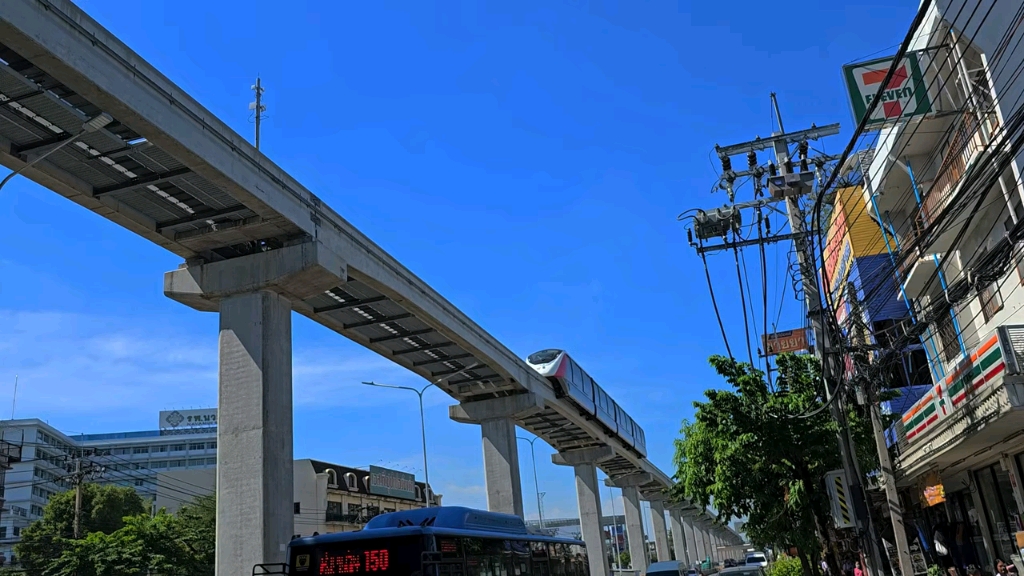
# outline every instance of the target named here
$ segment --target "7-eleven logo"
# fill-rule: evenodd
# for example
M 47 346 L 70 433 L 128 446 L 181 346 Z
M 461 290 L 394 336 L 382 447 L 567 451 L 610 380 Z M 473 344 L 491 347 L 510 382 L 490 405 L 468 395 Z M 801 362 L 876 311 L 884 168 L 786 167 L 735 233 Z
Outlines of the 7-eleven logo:
M 901 99 L 913 97 L 913 91 L 908 84 L 909 80 L 906 62 L 894 72 L 883 92 L 881 106 L 885 119 L 902 117 L 904 107 Z M 884 81 L 888 73 L 888 68 L 880 70 L 872 70 L 860 73 L 863 86 L 872 91 L 865 96 L 865 103 L 869 105 L 877 92 L 879 84 Z
M 844 73 L 857 121 L 863 118 L 876 96 L 880 99 L 869 120 L 868 124 L 876 124 L 931 112 L 931 102 L 924 84 L 918 53 L 911 52 L 907 54 L 894 71 L 888 82 L 883 84 L 893 63 L 892 57 L 844 66 Z

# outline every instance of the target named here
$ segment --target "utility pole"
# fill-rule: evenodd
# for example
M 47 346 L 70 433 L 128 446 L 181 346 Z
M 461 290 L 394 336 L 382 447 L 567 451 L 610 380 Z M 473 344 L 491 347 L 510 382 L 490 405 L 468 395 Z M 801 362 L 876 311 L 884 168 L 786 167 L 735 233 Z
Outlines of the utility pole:
M 262 103 L 262 94 L 264 90 L 261 85 L 261 78 L 258 76 L 255 84 L 250 87 L 255 92 L 255 102 L 250 103 L 249 109 L 254 111 L 255 135 L 255 147 L 257 151 L 260 149 L 260 136 L 262 113 L 267 109 Z
M 79 452 L 75 459 L 74 465 L 75 469 L 71 476 L 75 489 L 75 502 L 73 528 L 74 537 L 77 541 L 81 536 L 81 518 L 83 502 L 82 484 L 88 479 L 103 472 L 105 468 L 96 465 L 90 461 L 83 467 L 82 459 L 87 455 L 83 452 Z
M 890 455 L 885 441 L 884 430 L 878 396 L 870 382 L 867 387 L 867 401 L 879 463 L 880 473 L 894 534 L 894 541 L 900 573 L 904 576 L 910 576 L 914 574 L 903 516 Z M 846 293 L 851 305 L 851 317 L 858 321 L 861 317 L 861 304 L 857 297 L 855 287 L 849 283 Z
M 82 488 L 81 490 L 82 479 L 81 458 L 76 458 L 75 463 L 75 471 L 74 475 L 75 483 L 75 497 L 74 524 L 73 533 L 76 540 L 80 538 L 80 521 L 82 505 Z
M 857 461 L 855 447 L 850 436 L 846 415 L 845 395 L 842 390 L 831 388 L 830 382 L 835 381 L 831 362 L 827 355 L 830 348 L 830 336 L 825 326 L 816 272 L 814 266 L 816 260 L 813 250 L 813 243 L 807 242 L 804 233 L 805 216 L 798 202 L 801 195 L 786 196 L 786 211 L 791 230 L 796 235 L 794 241 L 808 314 L 815 341 L 815 354 L 820 360 L 826 396 L 832 416 L 839 425 L 838 440 L 844 471 L 852 493 L 856 515 L 857 530 L 872 555 L 872 567 L 868 570 L 875 576 L 881 575 L 875 539 L 871 537 L 870 521 Z M 786 135 L 775 92 L 770 95 L 780 131 L 772 136 L 772 142 L 778 165 L 786 176 L 794 174 L 789 146 L 792 142 Z M 807 140 L 799 140 L 801 172 L 807 171 Z M 820 174 L 820 165 L 816 170 Z
M 827 404 L 839 427 L 837 438 L 844 470 L 852 493 L 858 534 L 871 552 L 869 571 L 873 576 L 879 576 L 879 556 L 874 541 L 854 448 L 845 417 L 845 393 L 836 386 L 831 360 L 827 354 L 830 348 L 815 266 L 814 243 L 808 240 L 804 213 L 800 206 L 800 199 L 814 194 L 816 182 L 820 187 L 823 177 L 822 171 L 826 163 L 836 160 L 836 156 L 821 155 L 808 158 L 808 142 L 839 133 L 839 123 L 792 132 L 785 132 L 775 93 L 770 98 L 780 129 L 769 137 L 722 147 L 716 145 L 716 151 L 722 163 L 723 174 L 718 187 L 728 194 L 729 205 L 710 211 L 698 210 L 692 225 L 701 244 L 691 242 L 702 256 L 709 252 L 771 243 L 789 239 L 794 243 L 803 296 L 808 312 L 808 320 L 815 342 L 814 353 L 821 361 Z M 783 203 L 791 234 L 772 234 L 766 225 L 761 229 L 763 208 L 775 210 L 774 203 Z M 741 240 L 738 233 L 743 227 L 740 210 L 754 208 L 758 213 L 754 223 L 760 229 L 757 239 Z M 749 176 L 753 179 L 756 199 L 752 202 L 735 203 L 734 183 L 740 178 Z M 774 152 L 776 162 L 768 164 L 767 171 L 759 165 L 756 153 L 769 150 Z M 733 171 L 731 157 L 746 154 L 748 170 Z M 704 240 L 723 238 L 723 243 L 705 246 Z M 798 149 L 796 163 L 789 147 L 795 144 Z M 765 187 L 761 179 L 767 175 L 767 194 L 763 199 Z M 730 231 L 735 238 L 731 242 L 728 238 Z

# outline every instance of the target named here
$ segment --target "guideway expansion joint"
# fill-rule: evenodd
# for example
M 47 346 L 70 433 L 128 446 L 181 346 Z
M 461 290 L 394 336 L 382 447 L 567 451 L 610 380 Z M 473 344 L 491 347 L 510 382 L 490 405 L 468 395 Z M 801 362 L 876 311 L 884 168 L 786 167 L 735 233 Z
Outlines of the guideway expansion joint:
M 533 393 L 526 393 L 503 397 L 463 403 L 449 407 L 449 415 L 451 419 L 461 423 L 479 424 L 481 429 L 488 511 L 524 516 L 516 430 L 516 422 L 544 409 L 545 405 L 542 398 Z
M 316 239 L 302 243 L 277 249 L 211 263 L 193 263 L 164 274 L 164 292 L 167 297 L 200 311 L 218 311 L 220 300 L 234 295 L 262 291 L 271 291 L 279 294 L 295 304 L 347 282 L 347 262 Z

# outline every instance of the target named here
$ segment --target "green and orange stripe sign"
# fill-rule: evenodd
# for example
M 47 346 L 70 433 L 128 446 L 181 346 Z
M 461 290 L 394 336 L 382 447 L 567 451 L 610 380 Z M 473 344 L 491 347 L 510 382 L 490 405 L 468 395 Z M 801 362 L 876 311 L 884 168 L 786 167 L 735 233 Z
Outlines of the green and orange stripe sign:
M 939 420 L 947 415 L 946 396 L 943 392 L 943 384 L 936 385 L 910 408 L 902 417 L 907 440 L 911 440 Z
M 954 408 L 959 407 L 968 397 L 971 393 L 1005 372 L 1006 368 L 1001 347 L 999 344 L 997 335 L 993 335 L 972 354 L 968 362 L 966 362 L 945 379 L 948 394 L 951 399 Z

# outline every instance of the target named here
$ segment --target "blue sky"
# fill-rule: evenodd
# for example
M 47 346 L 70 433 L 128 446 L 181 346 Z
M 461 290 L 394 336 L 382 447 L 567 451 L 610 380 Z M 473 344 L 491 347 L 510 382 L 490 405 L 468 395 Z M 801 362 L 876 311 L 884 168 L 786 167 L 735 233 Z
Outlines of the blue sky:
M 266 88 L 263 151 L 520 356 L 552 346 L 567 349 L 646 430 L 651 460 L 671 474 L 672 441 L 703 390 L 719 383 L 706 364 L 707 355 L 724 352 L 700 264 L 675 216 L 687 208 L 721 205 L 725 197 L 707 193 L 717 176 L 708 156 L 715 143 L 729 144 L 772 132 L 768 92 L 777 91 L 789 130 L 841 121 L 844 135 L 824 142 L 826 152 L 840 152 L 853 126 L 840 72 L 843 63 L 895 51 L 917 8 L 916 4 L 812 2 L 794 4 L 553 0 L 549 2 L 240 2 L 79 0 L 83 8 L 229 125 L 250 137 L 249 88 L 259 72 Z M 10 399 L 15 375 L 20 375 L 17 416 L 42 418 L 70 433 L 153 429 L 160 409 L 213 406 L 216 398 L 216 316 L 190 310 L 162 297 L 162 274 L 180 264 L 173 256 L 27 180 L 15 179 L 0 196 L 0 323 L 0 398 Z M 422 472 L 417 405 L 412 394 L 360 387 L 361 379 L 417 386 L 416 376 L 296 315 L 294 324 L 295 454 L 356 466 L 379 464 Z M 485 507 L 479 430 L 447 420 L 448 397 L 434 390 L 426 395 L 432 482 L 448 503 Z M 576 515 L 571 470 L 550 465 L 550 448 L 537 444 L 538 475 L 548 517 Z M 768 253 L 770 301 L 785 301 L 780 330 L 799 320 L 796 300 L 780 293 L 779 255 Z M 737 300 L 734 263 L 726 255 L 710 259 L 721 302 Z M 527 516 L 536 514 L 528 444 L 521 443 Z M 723 311 L 735 350 L 742 337 L 742 315 L 735 303 Z

